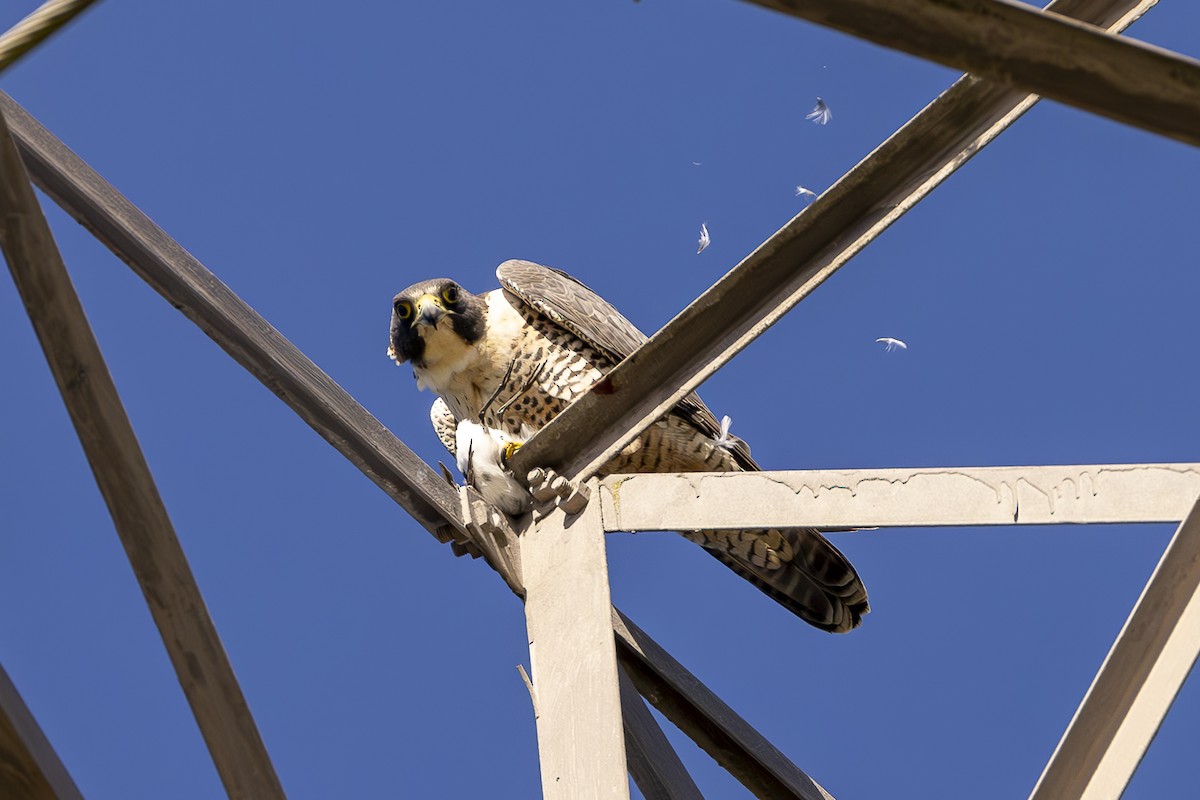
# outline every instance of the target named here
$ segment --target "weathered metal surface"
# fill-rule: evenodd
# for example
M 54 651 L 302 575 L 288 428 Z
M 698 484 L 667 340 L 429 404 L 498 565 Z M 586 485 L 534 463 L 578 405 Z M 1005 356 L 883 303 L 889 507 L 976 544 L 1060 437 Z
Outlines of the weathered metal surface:
M 1022 467 L 989 467 L 616 475 L 601 480 L 599 494 L 606 531 L 733 529 L 776 527 L 842 528 L 1160 522 L 1179 522 L 1200 494 L 1200 463 L 1170 464 L 1082 465 Z

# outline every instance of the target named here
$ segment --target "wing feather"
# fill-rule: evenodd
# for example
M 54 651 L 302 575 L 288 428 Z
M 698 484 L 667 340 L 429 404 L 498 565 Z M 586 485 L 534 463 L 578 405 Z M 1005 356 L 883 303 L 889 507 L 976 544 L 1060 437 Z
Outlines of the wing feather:
M 624 359 L 649 338 L 611 305 L 579 280 L 560 270 L 521 260 L 508 260 L 498 267 L 497 276 L 502 286 L 552 322 L 561 326 L 607 356 L 615 363 Z M 675 412 L 707 436 L 718 438 L 721 424 L 696 393 L 690 393 L 676 406 Z M 744 470 L 760 470 L 744 442 L 737 440 L 731 450 L 739 464 Z
M 448 406 L 442 398 L 438 397 L 431 406 L 430 413 L 430 419 L 436 434 L 438 438 L 451 455 L 456 456 L 457 438 L 457 420 Z

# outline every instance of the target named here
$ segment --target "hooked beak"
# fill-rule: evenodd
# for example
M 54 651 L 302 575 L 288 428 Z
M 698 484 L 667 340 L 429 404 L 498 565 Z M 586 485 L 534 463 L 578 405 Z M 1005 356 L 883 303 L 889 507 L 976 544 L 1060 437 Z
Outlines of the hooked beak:
M 421 326 L 436 327 L 438 322 L 447 312 L 438 298 L 429 294 L 424 294 L 417 300 L 415 308 L 415 320 L 414 325 Z

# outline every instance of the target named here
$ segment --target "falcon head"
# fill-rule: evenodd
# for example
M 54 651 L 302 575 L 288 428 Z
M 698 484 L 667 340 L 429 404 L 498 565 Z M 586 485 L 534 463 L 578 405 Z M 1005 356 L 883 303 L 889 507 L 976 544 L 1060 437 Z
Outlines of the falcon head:
M 484 335 L 487 309 L 484 297 L 472 294 L 450 279 L 436 279 L 415 284 L 397 294 L 393 300 L 388 355 L 399 365 L 411 360 L 415 366 L 422 366 L 428 357 L 441 346 L 471 346 Z

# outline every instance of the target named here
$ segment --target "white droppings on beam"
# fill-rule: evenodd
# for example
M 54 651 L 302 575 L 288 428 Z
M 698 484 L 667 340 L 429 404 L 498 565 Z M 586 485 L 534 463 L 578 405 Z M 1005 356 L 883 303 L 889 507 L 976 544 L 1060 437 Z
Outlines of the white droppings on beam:
M 1155 522 L 1178 522 L 1200 494 L 1200 463 L 1095 465 L 756 472 L 752 473 L 694 473 L 610 476 L 601 482 L 600 496 L 606 530 L 692 530 L 705 528 L 804 527 L 898 527 Z

